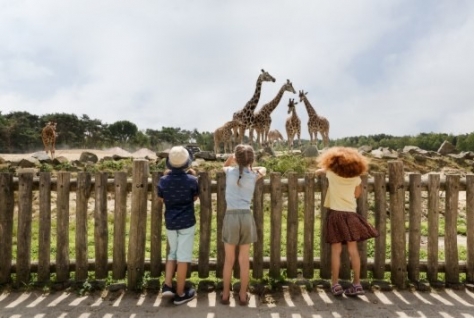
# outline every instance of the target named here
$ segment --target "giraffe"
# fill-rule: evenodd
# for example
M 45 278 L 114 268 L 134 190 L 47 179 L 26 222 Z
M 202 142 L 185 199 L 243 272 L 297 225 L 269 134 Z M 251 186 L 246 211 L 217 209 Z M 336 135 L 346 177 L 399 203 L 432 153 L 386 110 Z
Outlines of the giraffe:
M 315 110 L 311 105 L 307 97 L 307 92 L 300 90 L 299 92 L 300 102 L 304 102 L 309 117 L 308 122 L 308 127 L 310 138 L 310 143 L 313 144 L 313 140 L 317 146 L 317 136 L 318 132 L 321 134 L 325 148 L 329 146 L 329 129 L 330 125 L 328 120 L 322 116 L 318 116 Z
M 267 136 L 268 138 L 268 142 L 271 146 L 273 148 L 275 142 L 281 141 L 285 140 L 284 139 L 281 133 L 276 129 L 275 130 L 271 130 L 269 131 Z
M 261 142 L 264 143 L 268 142 L 268 133 L 272 121 L 271 114 L 279 104 L 284 93 L 286 91 L 290 92 L 294 94 L 296 93 L 290 80 L 287 81 L 281 88 L 273 100 L 266 104 L 261 107 L 258 111 L 254 113 L 254 122 L 253 126 L 250 130 L 252 133 L 255 128 L 257 135 L 256 141 L 261 146 Z M 250 135 L 253 135 L 251 132 Z
M 226 147 L 228 144 L 230 152 L 232 152 L 233 148 L 232 142 L 237 139 L 238 135 L 238 129 L 241 122 L 237 120 L 232 120 L 227 122 L 222 126 L 216 129 L 214 133 L 214 150 L 215 154 L 219 153 L 220 149 L 220 143 L 224 143 L 224 152 L 225 154 L 227 149 Z
M 57 135 L 56 131 L 56 127 L 57 123 L 53 121 L 49 121 L 46 125 L 42 130 L 42 134 L 41 134 L 46 154 L 48 154 L 49 150 L 51 154 L 51 158 L 54 159 L 55 153 L 55 143 Z
M 295 107 L 295 106 L 299 103 L 294 101 L 294 99 L 289 99 L 288 108 L 288 114 L 292 113 L 290 114 L 292 115 L 287 118 L 285 125 L 288 139 L 288 147 L 291 149 L 293 146 L 293 141 L 296 136 L 298 137 L 298 143 L 299 147 L 301 145 L 301 141 L 300 137 L 301 133 L 301 121 L 297 115 Z
M 252 143 L 253 137 L 252 133 L 253 133 L 250 129 L 252 127 L 254 119 L 254 111 L 257 105 L 260 98 L 262 82 L 267 81 L 275 82 L 275 78 L 267 72 L 262 69 L 262 72 L 259 76 L 256 83 L 256 88 L 254 94 L 250 100 L 246 104 L 242 110 L 238 111 L 233 114 L 233 120 L 238 120 L 242 123 L 239 127 L 239 142 L 243 144 L 243 138 L 246 130 L 249 129 L 249 132 L 250 143 Z

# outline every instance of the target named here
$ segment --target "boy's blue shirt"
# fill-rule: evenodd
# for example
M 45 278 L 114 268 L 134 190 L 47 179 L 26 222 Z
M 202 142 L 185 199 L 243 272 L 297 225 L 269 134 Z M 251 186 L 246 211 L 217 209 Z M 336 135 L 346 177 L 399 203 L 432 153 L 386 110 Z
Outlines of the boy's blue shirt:
M 165 224 L 167 229 L 172 230 L 176 230 L 185 229 L 194 226 L 196 222 L 194 207 L 194 197 L 199 195 L 198 178 L 188 174 L 182 169 L 171 169 L 171 172 L 167 175 L 161 177 L 158 183 L 157 192 L 159 197 L 163 198 L 165 206 Z

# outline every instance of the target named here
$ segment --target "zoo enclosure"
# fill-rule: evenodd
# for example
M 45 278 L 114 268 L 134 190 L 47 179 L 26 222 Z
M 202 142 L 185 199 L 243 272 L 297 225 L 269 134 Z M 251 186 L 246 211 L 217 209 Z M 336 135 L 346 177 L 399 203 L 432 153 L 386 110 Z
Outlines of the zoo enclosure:
M 108 178 L 109 173 L 96 173 L 93 180 L 90 173 L 79 172 L 76 179 L 71 179 L 71 172 L 59 172 L 55 180 L 46 172 L 40 172 L 38 179 L 31 173 L 20 173 L 16 179 L 11 173 L 0 173 L 0 284 L 11 282 L 13 272 L 17 283 L 28 283 L 32 272 L 37 273 L 38 282 L 48 282 L 53 272 L 57 282 L 69 281 L 73 272 L 76 283 L 88 280 L 90 270 L 97 279 L 106 279 L 111 271 L 114 279 L 126 279 L 128 287 L 136 287 L 148 269 L 152 277 L 159 277 L 164 269 L 164 257 L 162 237 L 163 205 L 157 198 L 155 186 L 163 173 L 153 173 L 150 180 L 147 160 L 134 160 L 132 178 L 128 180 L 125 172 L 116 172 L 113 179 Z M 371 178 L 363 177 L 363 193 L 357 201 L 357 213 L 367 218 L 369 212 L 368 197 L 373 194 L 375 226 L 381 234 L 375 241 L 373 258 L 367 258 L 367 242 L 358 243 L 361 257 L 361 278 L 367 278 L 370 270 L 374 279 L 384 280 L 385 272 L 389 272 L 392 284 L 405 289 L 407 279 L 416 282 L 423 271 L 430 282 L 438 282 L 438 274 L 443 272 L 446 285 L 459 283 L 461 272 L 466 273 L 466 282 L 474 282 L 474 175 L 447 175 L 445 179 L 435 172 L 424 178 L 416 172 L 405 177 L 402 161 L 390 161 L 388 167 L 388 179 L 385 173 L 373 173 Z M 326 220 L 327 210 L 323 207 L 316 211 L 315 194 L 320 191 L 322 204 L 327 190 L 327 179 L 307 172 L 302 179 L 292 172 L 283 180 L 280 173 L 271 173 L 269 179 L 258 181 L 254 192 L 253 209 L 259 240 L 254 244 L 251 262 L 252 276 L 261 279 L 267 269 L 270 277 L 278 278 L 284 268 L 288 278 L 297 278 L 300 271 L 304 278 L 312 278 L 318 268 L 320 278 L 330 279 L 330 246 L 324 242 L 325 228 L 320 228 L 320 256 L 314 256 L 316 214 L 320 214 L 319 222 Z M 224 259 L 224 248 L 220 239 L 225 209 L 225 175 L 220 171 L 213 181 L 207 172 L 200 172 L 200 192 L 199 229 L 195 239 L 199 242 L 199 258 L 192 263 L 191 271 L 197 271 L 200 278 L 208 278 L 212 269 L 221 278 Z M 457 225 L 460 191 L 466 191 L 467 261 L 459 261 L 457 239 Z M 38 261 L 31 261 L 33 196 L 38 190 L 39 208 Z M 87 230 L 88 200 L 93 194 L 95 202 L 94 213 L 94 236 L 95 260 L 87 259 Z M 69 251 L 70 192 L 76 192 L 76 205 L 75 260 L 70 260 Z M 420 260 L 420 230 L 423 200 L 427 208 L 428 222 L 428 249 L 427 260 Z M 56 208 L 57 228 L 56 259 L 51 261 L 51 192 L 57 192 Z M 283 195 L 287 195 L 286 230 L 286 256 L 280 256 L 283 217 Z M 114 193 L 113 237 L 109 238 L 107 216 L 107 196 Z M 441 213 L 444 213 L 444 246 L 445 260 L 439 260 L 438 232 Z M 14 205 L 18 207 L 17 222 L 17 247 L 16 262 L 12 260 Z M 270 195 L 270 229 L 264 229 L 264 194 Z M 344 250 L 341 271 L 341 279 L 350 279 L 350 262 Z M 211 231 L 217 231 L 216 260 L 210 259 Z M 264 256 L 263 232 L 270 232 L 270 255 Z M 303 229 L 298 229 L 299 196 L 303 197 Z M 128 250 L 126 246 L 126 215 L 131 214 L 128 232 Z M 150 240 L 150 259 L 145 259 L 145 241 Z M 440 194 L 445 191 L 445 208 L 440 210 Z M 127 212 L 127 196 L 131 192 L 131 209 Z M 386 260 L 387 239 L 390 243 L 390 259 Z M 211 218 L 217 218 L 217 230 L 211 227 Z M 113 255 L 108 255 L 109 241 L 113 242 Z M 298 256 L 298 244 L 303 246 L 303 256 Z M 298 234 L 303 230 L 303 242 L 298 243 Z M 408 222 L 408 241 L 406 234 L 406 222 Z M 150 238 L 145 237 L 149 226 Z M 422 191 L 428 194 L 424 201 Z M 147 214 L 151 222 L 147 226 Z M 213 193 L 216 200 L 213 208 Z M 147 203 L 151 197 L 151 208 Z

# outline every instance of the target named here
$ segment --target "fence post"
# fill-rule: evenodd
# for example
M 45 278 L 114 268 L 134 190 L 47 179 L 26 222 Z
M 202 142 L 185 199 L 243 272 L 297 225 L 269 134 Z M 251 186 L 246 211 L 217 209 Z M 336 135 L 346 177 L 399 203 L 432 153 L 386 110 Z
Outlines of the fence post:
M 0 247 L 3 247 L 0 250 L 0 284 L 10 283 L 11 279 L 12 254 L 13 234 L 13 214 L 14 204 L 13 175 L 10 173 L 0 173 Z
M 129 238 L 127 269 L 128 273 L 127 280 L 127 284 L 128 288 L 133 290 L 139 288 L 138 285 L 142 280 L 144 272 L 145 246 L 146 236 L 147 201 L 148 185 L 148 175 L 149 171 L 148 160 L 144 159 L 138 159 L 133 162 L 131 205 L 131 214 Z
M 419 282 L 420 251 L 421 233 L 421 175 L 418 173 L 413 173 L 409 175 L 409 236 L 408 243 L 409 247 L 408 266 L 408 277 L 411 282 Z
M 298 179 L 296 173 L 290 172 L 288 175 L 288 201 L 287 224 L 286 253 L 287 251 L 287 276 L 290 278 L 297 278 L 297 259 L 298 237 Z
M 439 212 L 439 201 L 440 179 L 440 175 L 437 173 L 430 173 L 428 176 L 428 240 L 427 273 L 427 277 L 430 283 L 438 282 L 438 249 Z
M 445 280 L 447 287 L 451 284 L 459 284 L 459 260 L 457 242 L 457 225 L 458 207 L 459 187 L 460 175 L 446 175 L 446 200 L 445 223 L 445 253 L 446 267 Z
M 19 187 L 18 210 L 18 220 L 17 243 L 17 270 L 16 268 L 17 275 L 16 280 L 17 284 L 28 285 L 30 277 L 31 254 L 32 212 L 32 195 L 33 173 L 29 172 L 19 173 Z
M 361 193 L 357 201 L 357 213 L 363 217 L 364 219 L 368 219 L 368 184 L 367 186 L 368 179 L 368 175 L 366 174 L 361 177 Z M 367 242 L 363 241 L 358 243 L 358 248 L 360 256 L 360 278 L 367 278 L 368 267 L 367 266 Z
M 127 172 L 115 172 L 114 176 L 115 192 L 114 215 L 113 248 L 113 256 L 112 275 L 113 279 L 121 279 L 125 278 L 126 270 L 126 228 L 127 206 Z M 153 267 L 150 268 L 153 274 Z M 151 247 L 153 253 L 153 244 Z M 153 215 L 153 209 L 152 211 L 152 217 Z M 152 229 L 152 235 L 153 233 L 153 227 Z
M 157 186 L 160 179 L 164 174 L 161 172 L 155 172 L 152 176 L 152 197 L 151 220 L 151 229 L 150 231 L 151 235 L 150 250 L 151 256 L 150 260 L 151 274 L 152 277 L 160 277 L 162 270 L 162 240 L 163 214 L 163 202 L 160 200 L 158 200 L 157 190 Z
M 404 178 L 403 163 L 400 161 L 388 161 L 389 177 L 390 209 L 391 241 L 391 280 L 394 285 L 401 289 L 406 288 L 406 244 L 404 207 L 405 191 Z
M 320 230 L 321 228 L 320 243 L 320 259 L 321 263 L 320 268 L 320 278 L 327 279 L 331 278 L 331 248 L 330 244 L 326 243 L 326 228 L 325 224 L 327 217 L 327 213 L 328 209 L 324 205 L 324 201 L 327 193 L 328 185 L 328 179 L 324 176 L 319 176 L 318 181 L 321 191 L 321 201 L 320 205 L 321 209 Z
M 256 225 L 257 237 L 258 238 L 257 242 L 253 243 L 253 253 L 252 278 L 263 278 L 263 240 L 264 228 L 263 230 L 264 222 L 264 212 L 263 205 L 264 197 L 263 190 L 264 180 L 262 177 L 256 184 L 253 199 L 253 214 L 255 221 Z
M 273 171 L 270 175 L 271 201 L 271 207 L 270 212 L 271 216 L 270 221 L 270 261 L 269 274 L 271 278 L 280 278 L 281 260 L 281 232 L 282 210 L 282 197 L 281 178 L 281 174 Z
M 314 278 L 314 232 L 315 224 L 314 226 L 315 218 L 315 173 L 306 173 L 305 176 L 304 208 L 304 232 L 303 255 L 303 278 Z
M 13 224 L 14 202 L 14 194 L 13 175 L 10 173 L 0 173 L 0 249 L 0 284 L 10 283 L 11 279 L 12 253 L 13 235 Z
M 50 281 L 51 247 L 51 173 L 47 172 L 39 172 L 39 230 L 38 239 L 39 237 L 38 246 L 38 282 L 45 283 Z
M 77 176 L 76 205 L 76 228 L 75 241 L 76 259 L 75 280 L 79 282 L 88 280 L 88 246 L 87 242 L 88 238 L 88 200 L 90 196 L 92 184 L 91 181 L 91 174 L 87 172 L 79 172 Z
M 379 237 L 375 238 L 374 268 L 373 273 L 374 278 L 379 280 L 384 279 L 386 255 L 386 220 L 387 216 L 386 193 L 386 184 L 385 173 L 379 172 L 373 172 L 374 182 L 374 191 L 375 213 L 375 226 L 379 233 Z
M 466 174 L 466 214 L 467 240 L 467 272 L 466 281 L 469 283 L 474 283 L 474 174 Z
M 57 248 L 56 261 L 57 265 L 56 270 L 58 282 L 65 282 L 70 278 L 69 267 L 70 263 L 69 256 L 69 210 L 70 188 L 70 172 L 59 172 L 57 179 Z
M 198 270 L 198 276 L 201 278 L 207 278 L 209 275 L 209 266 L 210 244 L 211 230 L 212 208 L 211 179 L 208 172 L 199 172 L 199 185 L 200 193 L 199 197 L 200 201 L 200 230 Z
M 107 249 L 108 243 L 108 233 L 107 210 L 107 187 L 108 173 L 104 172 L 100 172 L 95 174 L 95 198 L 94 221 L 94 230 L 95 252 L 95 279 L 105 279 L 108 273 L 107 269 L 108 253 Z

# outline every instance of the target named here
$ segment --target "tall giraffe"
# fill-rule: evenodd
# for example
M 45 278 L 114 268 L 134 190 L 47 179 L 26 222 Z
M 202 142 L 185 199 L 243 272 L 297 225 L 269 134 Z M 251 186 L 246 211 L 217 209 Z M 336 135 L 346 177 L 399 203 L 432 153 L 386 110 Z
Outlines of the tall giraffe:
M 301 121 L 297 115 L 295 107 L 295 106 L 299 103 L 294 101 L 294 99 L 289 99 L 288 108 L 288 114 L 292 113 L 290 114 L 292 115 L 287 118 L 285 125 L 288 139 L 288 147 L 291 149 L 293 146 L 293 141 L 296 135 L 298 138 L 298 145 L 301 146 L 301 141 L 300 137 L 301 133 Z
M 56 131 L 56 127 L 57 123 L 53 121 L 49 121 L 46 125 L 42 130 L 42 134 L 41 134 L 46 154 L 48 154 L 49 150 L 51 154 L 51 158 L 54 159 L 55 155 L 55 142 L 57 135 Z
M 275 82 L 275 78 L 267 72 L 262 69 L 262 72 L 258 78 L 256 84 L 256 88 L 254 94 L 250 100 L 246 104 L 242 110 L 238 111 L 233 114 L 233 120 L 237 120 L 242 123 L 239 127 L 239 139 L 240 143 L 243 143 L 243 138 L 246 130 L 248 129 L 251 133 L 250 128 L 252 127 L 254 119 L 254 111 L 257 105 L 260 98 L 262 84 L 264 81 L 268 81 Z M 253 135 L 249 134 L 250 141 L 251 143 L 253 139 Z
M 279 104 L 284 93 L 286 91 L 290 92 L 294 94 L 296 93 L 290 80 L 287 81 L 281 88 L 273 100 L 266 104 L 261 107 L 258 111 L 254 113 L 254 123 L 252 128 L 250 128 L 250 135 L 253 135 L 253 129 L 255 129 L 257 133 L 257 137 L 256 139 L 258 144 L 262 146 L 261 142 L 264 143 L 268 142 L 268 132 L 270 128 L 272 120 L 271 118 L 271 114 Z M 260 139 L 262 136 L 262 142 Z
M 310 143 L 313 144 L 313 140 L 317 146 L 317 136 L 318 132 L 321 134 L 325 148 L 329 146 L 329 126 L 330 128 L 329 122 L 326 118 L 322 116 L 318 116 L 315 110 L 311 105 L 307 97 L 307 92 L 300 90 L 299 92 L 300 102 L 303 101 L 306 107 L 309 118 L 308 121 L 308 127 L 310 138 Z
M 239 127 L 241 121 L 233 120 L 227 122 L 222 126 L 216 129 L 214 133 L 214 154 L 218 154 L 220 150 L 220 143 L 224 143 L 224 154 L 227 150 L 227 146 L 229 146 L 229 151 L 232 152 L 233 148 L 232 142 L 237 139 L 237 130 Z

